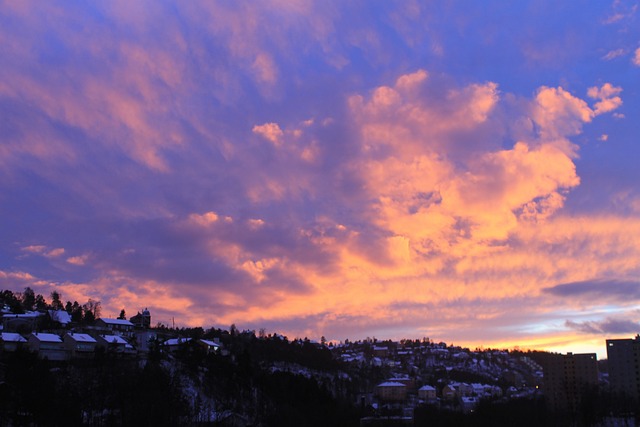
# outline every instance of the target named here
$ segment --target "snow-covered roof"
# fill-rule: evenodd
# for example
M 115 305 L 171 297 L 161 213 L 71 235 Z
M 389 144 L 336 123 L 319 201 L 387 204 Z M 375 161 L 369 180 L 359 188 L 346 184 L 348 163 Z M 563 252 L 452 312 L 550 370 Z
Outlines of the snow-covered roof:
M 94 338 L 87 334 L 77 333 L 68 333 L 67 336 L 78 342 L 92 343 L 96 343 L 96 341 Z
M 103 318 L 98 319 L 102 321 L 106 324 L 110 325 L 129 326 L 133 327 L 134 325 L 129 320 L 121 319 Z
M 40 341 L 43 342 L 48 342 L 61 343 L 62 339 L 58 335 L 49 333 L 32 333 L 32 335 Z
M 470 357 L 467 353 L 461 352 L 460 352 L 453 355 L 454 358 L 463 359 L 468 359 Z
M 389 382 L 384 382 L 378 385 L 377 387 L 406 387 L 406 385 L 398 382 L 394 382 L 388 381 Z
M 427 391 L 435 391 L 436 389 L 432 386 L 428 385 L 424 385 L 418 390 Z
M 174 339 L 170 339 L 164 342 L 163 345 L 168 346 L 174 346 L 191 341 L 191 338 L 172 338 Z
M 220 344 L 213 341 L 208 340 L 200 339 L 201 342 L 208 346 L 214 347 L 218 347 L 222 346 Z
M 7 318 L 27 318 L 31 319 L 32 318 L 36 318 L 42 315 L 41 313 L 37 312 L 26 312 L 28 313 L 20 314 L 6 314 L 2 317 Z
M 102 338 L 106 341 L 110 343 L 120 344 L 123 345 L 127 345 L 128 343 L 125 339 L 120 336 L 114 335 L 101 335 Z
M 487 389 L 491 389 L 492 386 L 484 384 L 478 383 L 472 383 L 471 386 L 474 390 L 481 391 L 483 391 Z
M 2 332 L 1 335 L 2 341 L 9 342 L 26 342 L 27 340 L 19 334 L 17 333 Z
M 48 310 L 48 312 L 52 320 L 58 322 L 63 325 L 65 325 L 71 322 L 71 317 L 69 313 L 67 311 L 63 310 Z

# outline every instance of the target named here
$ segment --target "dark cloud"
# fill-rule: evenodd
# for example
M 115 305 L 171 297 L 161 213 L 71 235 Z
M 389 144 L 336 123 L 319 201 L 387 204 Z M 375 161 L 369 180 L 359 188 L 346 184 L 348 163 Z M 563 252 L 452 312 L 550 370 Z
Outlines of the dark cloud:
M 592 334 L 635 334 L 640 333 L 640 323 L 635 321 L 617 318 L 607 318 L 600 321 L 593 321 L 577 322 L 569 320 L 565 321 L 565 326 L 569 328 L 583 333 Z
M 614 279 L 593 279 L 593 280 L 565 283 L 556 285 L 543 290 L 544 293 L 556 296 L 572 298 L 577 297 L 587 298 L 591 300 L 601 299 L 604 301 L 614 300 L 621 301 L 630 301 L 640 299 L 640 281 L 636 280 Z

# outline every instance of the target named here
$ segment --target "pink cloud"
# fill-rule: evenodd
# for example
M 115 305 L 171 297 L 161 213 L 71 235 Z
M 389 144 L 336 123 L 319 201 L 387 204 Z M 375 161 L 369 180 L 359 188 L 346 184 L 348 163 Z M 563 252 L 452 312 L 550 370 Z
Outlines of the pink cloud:
M 65 252 L 65 249 L 63 248 L 56 248 L 49 251 L 44 255 L 47 257 L 54 258 L 62 256 Z
M 39 254 L 44 252 L 46 250 L 46 246 L 42 245 L 31 245 L 29 246 L 23 247 L 22 250 L 26 252 Z
M 538 91 L 533 107 L 532 114 L 532 118 L 540 127 L 540 135 L 541 139 L 551 141 L 575 135 L 581 132 L 583 123 L 588 123 L 592 120 L 594 113 L 584 100 L 575 97 L 561 87 L 557 88 L 541 87 Z
M 622 88 L 618 87 L 615 87 L 609 83 L 605 83 L 602 87 L 590 87 L 587 93 L 589 97 L 601 100 L 595 104 L 594 115 L 598 115 L 612 111 L 618 108 L 622 105 L 622 100 L 618 95 L 622 92 Z
M 252 130 L 256 134 L 260 135 L 272 143 L 276 146 L 281 146 L 282 142 L 283 131 L 282 131 L 277 123 L 266 123 L 262 125 L 255 125 Z
M 9 272 L 0 270 L 0 278 L 5 284 L 4 286 L 10 285 L 12 281 L 17 281 L 29 283 L 31 281 L 35 280 L 35 277 L 29 273 L 25 272 Z
M 67 263 L 78 266 L 82 266 L 85 265 L 89 258 L 89 255 L 78 255 L 80 256 L 75 256 L 67 258 Z

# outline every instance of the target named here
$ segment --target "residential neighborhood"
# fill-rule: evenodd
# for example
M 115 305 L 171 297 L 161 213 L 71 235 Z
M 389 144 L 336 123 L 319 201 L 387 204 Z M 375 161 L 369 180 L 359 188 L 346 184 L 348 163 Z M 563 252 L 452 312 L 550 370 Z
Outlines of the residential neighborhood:
M 260 401 L 274 399 L 269 383 L 256 385 L 256 375 L 288 382 L 305 381 L 319 388 L 314 393 L 351 408 L 341 417 L 338 409 L 335 415 L 347 425 L 373 426 L 386 425 L 426 426 L 424 419 L 466 422 L 488 411 L 510 411 L 513 405 L 524 405 L 524 412 L 539 413 L 540 405 L 545 409 L 529 421 L 541 422 L 543 415 L 571 424 L 584 415 L 585 407 L 596 394 L 602 399 L 608 393 L 634 389 L 625 370 L 631 372 L 638 367 L 624 365 L 640 348 L 640 338 L 607 341 L 614 377 L 610 378 L 606 366 L 599 363 L 595 354 L 566 354 L 498 349 L 470 349 L 428 339 L 378 340 L 374 338 L 341 342 L 313 341 L 306 338 L 289 339 L 279 334 L 236 329 L 171 328 L 161 325 L 151 326 L 152 313 L 146 307 L 127 321 L 124 308 L 118 318 L 99 317 L 99 302 L 81 306 L 82 316 L 68 303 L 70 311 L 46 305 L 21 310 L 5 296 L 1 309 L 0 358 L 0 384 L 11 387 L 11 365 L 22 358 L 22 369 L 32 369 L 23 362 L 28 358 L 34 366 L 44 362 L 54 382 L 60 380 L 56 372 L 94 372 L 95 366 L 107 366 L 135 373 L 152 365 L 178 382 L 178 398 L 186 406 L 175 420 L 198 420 L 199 425 L 267 425 L 256 421 L 279 412 L 278 406 L 256 407 Z M 100 403 L 91 402 L 91 411 L 83 410 L 80 425 L 109 425 L 115 419 L 124 419 L 123 408 L 100 408 Z M 637 402 L 632 395 L 628 405 L 620 408 L 620 418 L 609 407 L 607 415 L 597 414 L 598 405 L 594 405 L 590 417 L 618 425 L 633 421 L 632 412 Z M 237 378 L 246 376 L 248 382 L 238 390 Z M 12 412 L 6 409 L 4 417 L 10 417 Z
M 2 331 L 0 335 L 0 352 L 5 355 L 26 348 L 42 359 L 53 361 L 61 361 L 92 358 L 97 351 L 104 351 L 124 357 L 136 357 L 145 358 L 153 345 L 171 354 L 192 338 L 180 338 L 177 331 L 151 329 L 147 326 L 137 325 L 126 319 L 98 318 L 90 324 L 75 325 L 64 310 L 47 310 L 43 312 L 34 311 L 22 314 L 16 314 L 2 311 Z M 222 350 L 219 342 L 201 339 L 194 341 L 209 352 Z M 145 310 L 148 316 L 150 311 Z M 49 325 L 44 328 L 40 325 Z

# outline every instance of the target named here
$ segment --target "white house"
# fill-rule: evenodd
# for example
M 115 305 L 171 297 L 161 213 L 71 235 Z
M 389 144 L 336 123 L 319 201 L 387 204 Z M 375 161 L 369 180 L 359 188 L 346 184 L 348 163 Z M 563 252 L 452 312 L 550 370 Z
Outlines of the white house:
M 167 351 L 171 353 L 175 352 L 176 351 L 192 340 L 191 338 L 186 338 L 181 337 L 177 338 L 174 338 L 166 340 L 162 345 L 163 348 Z
M 131 354 L 135 353 L 135 349 L 121 336 L 117 335 L 99 335 L 97 338 L 97 347 L 104 348 L 108 351 L 111 351 L 120 354 Z
M 24 337 L 17 333 L 5 332 L 1 332 L 0 342 L 2 351 L 9 352 L 13 352 L 24 346 L 27 341 Z
M 30 350 L 37 353 L 39 358 L 55 361 L 68 360 L 68 354 L 62 340 L 59 335 L 48 333 L 33 333 L 28 336 L 28 346 Z
M 122 319 L 100 318 L 96 320 L 96 326 L 109 329 L 110 331 L 126 335 L 130 334 L 134 329 L 134 324 L 128 320 Z
M 65 346 L 71 358 L 90 358 L 94 356 L 96 346 L 97 342 L 94 338 L 87 334 L 77 333 L 67 333 L 63 338 Z
M 52 322 L 58 323 L 62 327 L 67 327 L 71 322 L 71 316 L 67 311 L 63 310 L 48 310 L 47 312 Z

